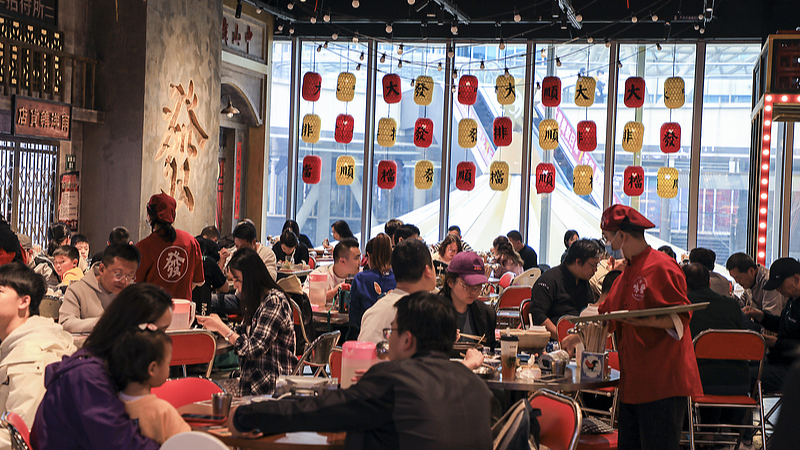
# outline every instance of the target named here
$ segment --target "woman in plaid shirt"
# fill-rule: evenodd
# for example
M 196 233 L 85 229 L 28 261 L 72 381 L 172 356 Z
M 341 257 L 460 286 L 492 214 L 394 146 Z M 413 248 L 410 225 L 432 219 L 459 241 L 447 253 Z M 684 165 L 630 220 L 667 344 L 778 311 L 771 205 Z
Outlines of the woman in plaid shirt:
M 295 354 L 295 334 L 291 306 L 283 292 L 270 275 L 258 254 L 253 249 L 243 248 L 235 252 L 228 265 L 240 303 L 244 320 L 232 330 L 215 314 L 205 317 L 197 316 L 198 322 L 207 329 L 218 333 L 233 344 L 234 350 L 240 361 L 241 374 L 240 395 L 259 395 L 270 394 L 274 391 L 277 377 L 291 374 L 297 362 Z

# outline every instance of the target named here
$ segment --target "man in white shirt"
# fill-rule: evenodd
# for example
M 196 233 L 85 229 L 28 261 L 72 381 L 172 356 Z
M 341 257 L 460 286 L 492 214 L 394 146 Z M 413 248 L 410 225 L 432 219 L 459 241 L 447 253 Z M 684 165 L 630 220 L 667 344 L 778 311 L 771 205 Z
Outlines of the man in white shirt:
M 268 247 L 257 242 L 257 232 L 254 225 L 248 222 L 241 222 L 234 230 L 232 234 L 236 250 L 243 248 L 250 248 L 256 251 L 264 263 L 273 280 L 277 280 L 277 261 L 274 252 Z M 230 258 L 235 251 L 231 252 L 225 248 L 220 251 L 220 258 L 219 263 L 220 267 L 224 272 Z
M 415 239 L 404 239 L 397 244 L 392 251 L 391 260 L 397 286 L 394 290 L 380 299 L 364 313 L 361 324 L 361 328 L 358 340 L 377 343 L 383 340 L 383 328 L 390 328 L 396 314 L 395 304 L 398 300 L 406 295 L 422 291 L 433 291 L 436 286 L 436 277 L 430 253 L 422 241 Z
M 361 257 L 361 253 L 358 242 L 355 238 L 343 238 L 334 248 L 333 255 L 334 261 L 334 265 L 320 266 L 311 273 L 314 274 L 324 273 L 327 277 L 326 296 L 326 302 L 331 302 L 337 292 L 340 285 L 349 277 L 351 277 L 358 273 Z M 309 296 L 311 275 L 304 281 L 303 290 Z

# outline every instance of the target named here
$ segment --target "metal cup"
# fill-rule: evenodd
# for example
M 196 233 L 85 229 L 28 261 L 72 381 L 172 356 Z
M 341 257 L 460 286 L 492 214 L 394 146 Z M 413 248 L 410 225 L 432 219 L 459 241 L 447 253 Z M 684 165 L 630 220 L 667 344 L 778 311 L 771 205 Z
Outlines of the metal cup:
M 212 396 L 212 415 L 217 416 L 227 416 L 230 410 L 232 399 L 232 395 L 224 393 L 213 393 Z

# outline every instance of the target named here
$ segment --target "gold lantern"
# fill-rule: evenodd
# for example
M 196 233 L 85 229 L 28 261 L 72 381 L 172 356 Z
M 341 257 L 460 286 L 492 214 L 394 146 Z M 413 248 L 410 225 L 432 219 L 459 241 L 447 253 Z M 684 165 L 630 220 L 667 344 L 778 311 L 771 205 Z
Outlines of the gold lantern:
M 643 143 L 644 125 L 640 122 L 630 121 L 625 124 L 622 136 L 622 148 L 626 151 L 634 153 L 641 151 Z
M 458 138 L 458 142 L 459 146 L 466 149 L 475 147 L 477 141 L 478 131 L 476 119 L 466 118 L 459 121 Z
M 582 107 L 589 107 L 594 103 L 596 83 L 596 80 L 592 77 L 580 76 L 578 79 L 575 86 L 575 105 Z
M 433 163 L 429 160 L 420 160 L 415 164 L 414 179 L 414 184 L 417 189 L 423 190 L 427 190 L 431 188 L 433 184 L 434 172 L 434 168 Z
M 338 185 L 350 185 L 354 182 L 355 161 L 352 156 L 345 155 L 337 157 L 335 177 Z
M 507 163 L 503 161 L 495 161 L 490 164 L 489 170 L 490 178 L 490 189 L 498 191 L 503 191 L 508 188 L 509 180 L 509 167 Z
M 496 94 L 498 103 L 502 105 L 509 105 L 514 103 L 516 98 L 515 89 L 515 80 L 513 76 L 508 73 L 504 73 L 496 78 Z
M 392 118 L 381 118 L 378 123 L 377 136 L 377 141 L 379 145 L 386 147 L 394 146 L 396 142 L 397 126 L 396 120 Z
M 664 85 L 664 98 L 665 106 L 670 109 L 674 109 L 682 107 L 685 102 L 685 83 L 683 79 L 679 77 L 670 77 L 665 80 Z
M 337 87 L 336 96 L 338 100 L 345 102 L 349 102 L 354 99 L 355 91 L 356 78 L 354 74 L 348 72 L 344 72 L 339 74 L 337 81 Z
M 662 198 L 674 198 L 677 196 L 679 185 L 679 172 L 676 168 L 666 167 L 662 167 L 658 169 L 657 176 L 657 195 Z
M 559 137 L 559 129 L 558 122 L 553 119 L 543 119 L 539 125 L 539 145 L 544 150 L 553 150 L 558 147 Z
M 414 83 L 414 102 L 419 105 L 424 106 L 430 105 L 432 101 L 434 84 L 433 78 L 429 76 L 418 76 Z
M 573 190 L 576 195 L 590 195 L 593 190 L 593 170 L 591 166 L 587 165 L 576 165 L 573 170 Z
M 303 118 L 301 133 L 301 139 L 305 142 L 311 144 L 317 143 L 320 139 L 321 121 L 320 115 L 312 114 L 306 114 Z

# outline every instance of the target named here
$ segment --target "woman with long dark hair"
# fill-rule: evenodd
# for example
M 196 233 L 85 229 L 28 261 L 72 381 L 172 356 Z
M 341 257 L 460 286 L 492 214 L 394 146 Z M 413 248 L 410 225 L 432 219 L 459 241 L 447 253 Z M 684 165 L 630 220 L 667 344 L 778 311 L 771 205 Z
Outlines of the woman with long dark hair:
M 164 331 L 172 320 L 172 299 L 164 290 L 152 284 L 141 283 L 132 285 L 122 291 L 103 313 L 81 349 L 70 357 L 47 366 L 45 373 L 45 384 L 47 391 L 37 411 L 31 434 L 32 446 L 39 450 L 62 449 L 158 449 L 159 445 L 139 433 L 138 425 L 129 419 L 122 402 L 118 397 L 117 387 L 108 369 L 108 363 L 112 353 L 128 330 L 151 326 Z
M 48 227 L 47 233 L 48 237 L 47 256 L 52 257 L 54 250 L 61 246 L 70 244 L 71 231 L 67 225 L 63 223 L 54 223 Z
M 299 224 L 294 220 L 288 219 L 290 220 L 286 220 L 282 228 L 282 233 L 286 231 L 287 229 L 292 231 L 298 238 L 299 242 L 306 246 L 308 250 L 309 249 L 313 249 L 313 245 L 310 240 L 305 234 L 301 234 Z
M 291 374 L 297 362 L 295 355 L 295 337 L 292 310 L 285 294 L 269 274 L 261 259 L 253 249 L 243 248 L 233 254 L 228 265 L 239 298 L 243 321 L 232 330 L 215 314 L 205 317 L 197 316 L 198 322 L 210 331 L 217 332 L 233 344 L 235 353 L 239 357 L 241 370 L 240 395 L 261 395 L 273 393 L 277 377 Z
M 347 238 L 355 238 L 355 237 L 349 225 L 346 221 L 342 220 L 338 220 L 331 225 L 331 234 L 333 238 L 333 243 L 329 242 L 327 238 L 323 241 L 323 247 L 330 251 L 331 251 L 335 243 Z

